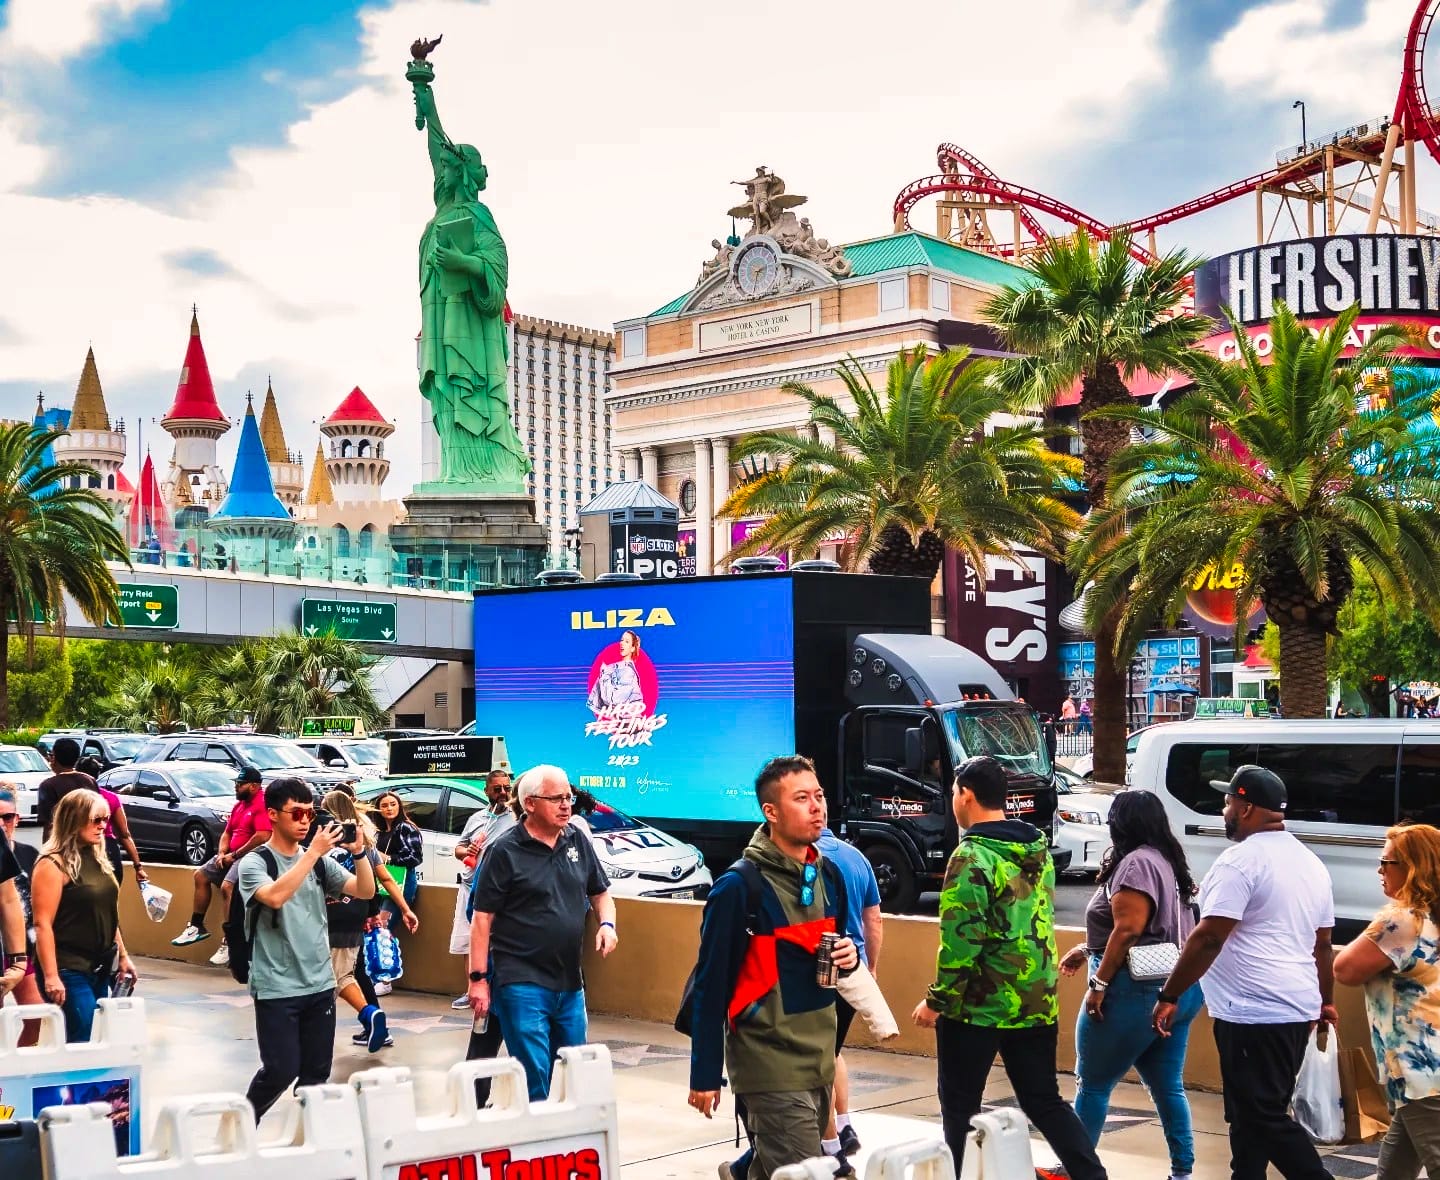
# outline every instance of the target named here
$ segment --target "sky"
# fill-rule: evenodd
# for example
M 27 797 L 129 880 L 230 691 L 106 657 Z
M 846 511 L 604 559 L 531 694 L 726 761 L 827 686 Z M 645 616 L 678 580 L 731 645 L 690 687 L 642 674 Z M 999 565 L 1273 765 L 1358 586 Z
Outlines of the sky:
M 437 34 L 435 95 L 448 133 L 481 149 L 490 172 L 487 200 L 509 245 L 511 306 L 528 314 L 600 328 L 650 311 L 690 288 L 740 193 L 731 183 L 766 163 L 802 194 L 818 235 L 844 243 L 890 232 L 893 196 L 910 180 L 933 173 L 938 142 L 960 143 L 1008 180 L 1042 190 L 1107 222 L 1135 218 L 1262 170 L 1300 136 L 1294 99 L 1304 99 L 1311 138 L 1392 109 L 1413 0 L 1027 0 L 978 7 L 970 0 L 791 0 L 781 7 L 761 0 L 410 0 L 365 4 L 340 0 L 0 0 L 0 418 L 28 414 L 42 389 L 48 404 L 70 405 L 87 347 L 94 347 L 110 410 L 162 460 L 171 450 L 157 423 L 172 400 L 195 304 L 221 407 L 236 420 L 272 380 L 290 447 L 313 455 L 319 421 L 358 383 L 396 424 L 388 494 L 402 495 L 419 476 L 416 243 L 432 208 L 428 160 L 404 72 L 411 40 Z M 1244 200 L 1161 232 L 1161 245 L 1218 254 L 1251 243 L 1255 207 Z M 1433 168 L 1425 164 L 1419 205 L 1440 207 Z M 239 431 L 220 443 L 228 466 Z M 922 206 L 916 224 L 933 228 L 933 211 Z

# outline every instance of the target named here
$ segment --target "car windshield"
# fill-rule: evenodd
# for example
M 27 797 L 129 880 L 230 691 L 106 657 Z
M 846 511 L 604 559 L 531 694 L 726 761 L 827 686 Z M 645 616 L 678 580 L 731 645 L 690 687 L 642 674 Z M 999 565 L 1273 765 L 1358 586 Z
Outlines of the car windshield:
M 0 751 L 0 772 L 17 773 L 43 772 L 48 773 L 50 768 L 43 757 L 36 750 L 30 749 Z
M 229 768 L 185 767 L 173 768 L 167 771 L 186 797 L 235 797 L 235 772 Z
M 284 741 L 261 742 L 257 741 L 232 741 L 232 745 L 236 753 L 247 763 L 261 770 L 296 768 L 312 769 L 321 766 L 318 761 L 295 744 Z
M 386 765 L 388 757 L 388 743 L 380 740 L 365 740 L 345 743 L 342 748 L 356 763 L 369 766 Z
M 633 818 L 603 803 L 598 803 L 593 811 L 584 816 L 592 831 L 598 833 L 638 829 L 643 826 Z
M 942 715 L 956 764 L 972 757 L 986 755 L 996 758 L 1010 777 L 1050 778 L 1052 773 L 1050 757 L 1034 712 L 1025 706 L 1000 704 L 984 708 L 946 710 Z
M 108 752 L 112 758 L 122 760 L 133 759 L 138 751 L 144 746 L 149 739 L 142 736 L 122 736 L 107 739 Z

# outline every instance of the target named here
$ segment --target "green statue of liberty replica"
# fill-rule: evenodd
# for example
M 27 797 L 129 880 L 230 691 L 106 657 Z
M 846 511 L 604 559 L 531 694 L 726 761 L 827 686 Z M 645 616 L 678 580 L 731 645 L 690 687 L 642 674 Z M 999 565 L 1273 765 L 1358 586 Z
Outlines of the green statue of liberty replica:
M 417 128 L 426 131 L 433 174 L 434 213 L 420 239 L 419 258 L 422 322 L 419 349 L 419 388 L 428 403 L 439 442 L 439 478 L 417 486 L 415 492 L 523 493 L 531 464 L 510 418 L 507 392 L 508 344 L 505 320 L 508 252 L 489 209 L 476 198 L 487 186 L 487 170 L 476 147 L 454 143 L 442 128 L 432 87 L 434 69 L 426 59 L 440 38 L 414 42 L 406 75 L 414 90 Z

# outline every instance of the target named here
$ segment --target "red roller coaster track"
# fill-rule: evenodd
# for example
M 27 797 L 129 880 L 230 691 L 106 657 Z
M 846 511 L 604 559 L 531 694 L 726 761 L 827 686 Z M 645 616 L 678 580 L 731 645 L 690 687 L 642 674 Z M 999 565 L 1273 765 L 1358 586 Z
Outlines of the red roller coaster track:
M 1322 153 L 1315 153 L 1233 183 L 1148 216 L 1110 226 L 1045 193 L 1005 181 L 963 148 L 943 142 L 936 152 L 941 175 L 925 177 L 908 183 L 895 198 L 893 209 L 896 225 L 910 226 L 910 209 L 927 197 L 948 193 L 984 198 L 986 202 L 1016 206 L 1023 226 L 1037 242 L 1049 236 L 1033 214 L 1045 214 L 1098 237 L 1107 237 L 1114 229 L 1138 235 L 1185 219 L 1261 189 L 1304 180 L 1324 173 L 1326 166 Z M 1406 37 L 1400 86 L 1391 122 L 1399 124 L 1407 141 L 1423 143 L 1432 157 L 1440 164 L 1440 124 L 1428 101 L 1423 73 L 1425 46 L 1440 5 L 1440 0 L 1419 0 Z M 1381 127 L 1372 134 L 1351 140 L 1350 145 L 1362 151 L 1379 152 L 1385 145 L 1387 127 Z M 1135 242 L 1130 253 L 1140 261 L 1152 261 L 1152 255 Z M 1014 247 L 1001 249 L 1012 254 Z

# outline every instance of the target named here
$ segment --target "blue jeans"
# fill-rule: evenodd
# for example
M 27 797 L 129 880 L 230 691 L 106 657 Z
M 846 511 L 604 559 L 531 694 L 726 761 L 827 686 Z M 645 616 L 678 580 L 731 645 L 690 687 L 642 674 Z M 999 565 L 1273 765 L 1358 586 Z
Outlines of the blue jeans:
M 1182 994 L 1169 1038 L 1154 1033 L 1150 1017 L 1164 981 L 1134 981 L 1122 965 L 1106 990 L 1100 1021 L 1093 1020 L 1082 1007 L 1076 1024 L 1077 1082 L 1075 1109 L 1093 1143 L 1098 1144 L 1107 1115 L 1112 1091 L 1132 1066 L 1149 1092 L 1165 1133 L 1173 1174 L 1189 1174 L 1195 1165 L 1191 1114 L 1182 1076 L 1190 1026 L 1204 1002 L 1198 983 Z M 1099 966 L 1099 956 L 1090 957 L 1091 972 Z
M 560 1047 L 583 1045 L 588 1036 L 584 989 L 562 992 L 529 983 L 500 984 L 493 989 L 492 1005 L 509 1054 L 521 1062 L 526 1074 L 529 1097 L 532 1102 L 544 1100 L 548 1096 L 553 1062 Z
M 94 1017 L 100 999 L 109 996 L 109 976 L 107 967 L 95 972 L 82 972 L 60 967 L 58 974 L 66 992 L 66 997 L 63 1006 L 67 1043 L 86 1042 L 90 1040 Z

